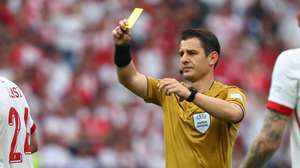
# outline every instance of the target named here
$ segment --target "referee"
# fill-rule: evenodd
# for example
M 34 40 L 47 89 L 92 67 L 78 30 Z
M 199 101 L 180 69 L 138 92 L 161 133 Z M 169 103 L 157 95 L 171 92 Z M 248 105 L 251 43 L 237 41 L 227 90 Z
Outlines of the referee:
M 117 73 L 120 83 L 138 96 L 139 96 L 149 103 L 153 103 L 160 106 L 163 110 L 164 120 L 164 139 L 166 168 L 199 168 L 203 167 L 216 168 L 232 168 L 232 150 L 238 131 L 240 122 L 243 118 L 245 110 L 245 96 L 238 87 L 233 86 L 229 86 L 215 80 L 214 75 L 214 70 L 218 62 L 220 54 L 220 46 L 216 36 L 212 33 L 204 29 L 189 29 L 182 32 L 179 47 L 179 59 L 182 77 L 190 83 L 180 82 L 172 78 L 157 79 L 153 77 L 146 76 L 138 72 L 131 58 L 130 49 L 130 42 L 132 37 L 128 28 L 126 28 L 127 20 L 121 20 L 116 28 L 112 31 L 115 44 L 115 62 L 117 69 Z

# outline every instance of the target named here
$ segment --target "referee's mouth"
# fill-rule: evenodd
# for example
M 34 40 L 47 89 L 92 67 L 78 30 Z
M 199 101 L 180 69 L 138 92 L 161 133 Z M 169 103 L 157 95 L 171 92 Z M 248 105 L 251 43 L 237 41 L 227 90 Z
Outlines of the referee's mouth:
M 185 73 L 190 71 L 194 68 L 190 67 L 183 67 L 182 70 L 183 73 Z

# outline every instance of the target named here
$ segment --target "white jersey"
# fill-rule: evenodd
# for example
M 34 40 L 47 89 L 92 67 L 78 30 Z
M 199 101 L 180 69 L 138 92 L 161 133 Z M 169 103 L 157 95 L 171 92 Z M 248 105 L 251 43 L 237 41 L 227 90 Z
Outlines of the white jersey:
M 23 93 L 17 85 L 10 81 L 4 78 L 0 77 L 0 168 L 33 168 L 30 145 L 30 136 L 35 130 L 35 125 L 29 113 L 29 107 Z
M 291 116 L 290 122 L 291 130 L 291 145 L 292 167 L 295 168 L 299 168 L 300 166 L 300 117 L 299 119 L 300 113 L 300 49 L 291 49 L 293 50 L 288 50 L 279 55 L 275 65 L 272 77 L 272 82 L 269 96 L 268 101 L 266 106 L 268 108 L 285 115 Z

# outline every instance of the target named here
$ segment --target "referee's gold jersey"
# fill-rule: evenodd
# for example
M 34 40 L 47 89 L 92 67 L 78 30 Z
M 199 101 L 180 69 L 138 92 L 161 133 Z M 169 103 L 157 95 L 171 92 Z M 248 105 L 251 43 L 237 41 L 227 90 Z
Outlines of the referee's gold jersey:
M 166 168 L 232 168 L 232 151 L 239 127 L 239 123 L 231 123 L 215 117 L 206 112 L 201 108 L 192 103 L 185 101 L 181 101 L 179 97 L 174 95 L 168 96 L 158 91 L 157 85 L 160 80 L 148 77 L 147 81 L 148 87 L 147 96 L 145 99 L 146 102 L 154 103 L 162 107 L 164 115 L 164 138 L 165 152 Z M 237 87 L 225 85 L 219 82 L 215 81 L 209 90 L 204 94 L 238 104 L 245 112 L 245 94 Z

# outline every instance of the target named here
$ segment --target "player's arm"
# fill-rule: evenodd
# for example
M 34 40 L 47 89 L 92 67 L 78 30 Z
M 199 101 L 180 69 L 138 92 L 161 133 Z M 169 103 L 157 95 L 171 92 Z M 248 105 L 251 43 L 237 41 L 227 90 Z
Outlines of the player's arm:
M 126 26 L 127 23 L 126 20 L 121 20 L 123 21 L 120 21 L 118 26 L 112 32 L 115 44 L 115 63 L 117 67 L 117 73 L 120 83 L 137 95 L 143 98 L 145 98 L 147 93 L 147 80 L 145 76 L 137 71 L 135 66 L 132 60 L 131 61 L 130 46 L 129 44 L 132 37 L 130 31 Z
M 205 95 L 200 93 L 197 93 L 194 98 L 193 101 L 196 105 L 202 108 L 207 112 L 216 117 L 219 118 L 223 119 L 229 122 L 238 122 L 242 120 L 244 114 L 244 110 L 241 107 L 241 106 L 235 103 L 208 96 Z M 159 86 L 158 85 L 159 89 L 160 90 L 167 95 L 174 93 L 181 97 L 181 98 L 186 99 L 191 95 L 191 91 L 176 80 L 174 79 L 169 78 L 165 78 L 160 81 Z
M 38 148 L 38 145 L 36 133 L 33 133 L 31 136 L 30 145 L 31 149 L 31 153 L 33 153 L 37 152 Z
M 31 133 L 30 139 L 30 143 L 31 153 L 33 153 L 37 152 L 38 148 L 38 144 L 36 132 L 37 132 L 36 129 L 37 128 L 35 123 L 33 121 L 31 117 L 31 115 L 29 121 L 31 123 L 32 123 L 30 130 L 30 135 Z
M 254 168 L 252 167 L 259 168 L 264 166 L 264 165 L 271 157 L 279 147 L 281 142 L 282 137 L 289 118 L 290 117 L 279 113 L 272 110 L 267 110 L 267 114 L 264 120 L 263 128 L 248 152 L 246 157 L 242 162 L 240 168 Z

